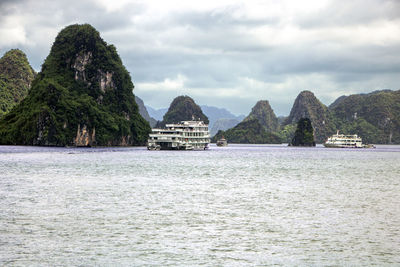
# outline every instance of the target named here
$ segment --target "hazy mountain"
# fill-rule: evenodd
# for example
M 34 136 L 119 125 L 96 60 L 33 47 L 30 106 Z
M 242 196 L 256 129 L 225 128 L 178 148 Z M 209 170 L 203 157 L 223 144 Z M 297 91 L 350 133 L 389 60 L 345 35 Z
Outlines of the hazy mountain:
M 151 117 L 148 112 L 145 105 L 144 104 L 143 100 L 137 96 L 135 96 L 135 102 L 137 103 L 139 110 L 139 112 L 144 119 L 149 122 L 150 126 L 153 127 L 156 125 L 157 121 L 157 120 Z
M 151 107 L 146 105 L 146 108 L 150 116 L 159 121 L 162 121 L 163 119 L 163 117 L 168 110 L 168 108 L 155 109 Z
M 210 123 L 209 122 L 210 127 L 213 127 L 214 124 L 217 120 L 222 119 L 235 119 L 239 121 L 243 120 L 243 115 L 237 116 L 233 114 L 229 111 L 223 108 L 220 108 L 212 106 L 202 105 L 201 107 L 204 113 L 209 119 Z
M 127 145 L 142 145 L 146 143 L 150 127 L 147 121 L 139 114 L 139 110 L 132 93 L 133 87 L 130 75 L 123 65 L 115 47 L 106 43 L 91 25 L 72 25 L 65 28 L 58 34 L 49 54 L 44 63 L 41 71 L 33 82 L 28 95 L 22 102 L 0 120 L 0 144 L 65 146 L 69 145 L 84 146 L 100 145 L 104 146 Z
M 224 131 L 234 127 L 235 126 L 240 122 L 239 120 L 232 118 L 221 118 L 214 122 L 213 126 L 212 126 L 210 131 L 210 135 L 213 136 L 220 130 L 222 130 Z

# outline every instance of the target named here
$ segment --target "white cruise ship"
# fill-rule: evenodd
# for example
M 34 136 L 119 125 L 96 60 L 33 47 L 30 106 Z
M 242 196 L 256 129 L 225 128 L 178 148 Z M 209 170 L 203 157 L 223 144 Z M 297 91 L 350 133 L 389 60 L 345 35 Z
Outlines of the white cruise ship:
M 339 131 L 337 131 L 337 134 L 333 135 L 327 139 L 327 140 L 324 144 L 325 147 L 334 148 L 361 148 L 365 147 L 362 143 L 362 139 L 355 134 L 356 135 L 347 135 L 339 134 Z
M 151 150 L 203 150 L 208 149 L 208 145 L 210 142 L 210 137 L 208 128 L 208 124 L 206 124 L 202 121 L 193 121 L 182 121 L 181 123 L 173 124 L 166 124 L 166 128 L 162 129 L 154 128 L 149 136 L 147 149 Z

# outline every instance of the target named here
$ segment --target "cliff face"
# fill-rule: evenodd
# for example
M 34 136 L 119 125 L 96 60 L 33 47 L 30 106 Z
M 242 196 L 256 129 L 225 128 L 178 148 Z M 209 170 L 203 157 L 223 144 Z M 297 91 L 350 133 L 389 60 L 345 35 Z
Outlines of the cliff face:
M 144 103 L 142 99 L 137 96 L 135 96 L 135 102 L 137 103 L 139 110 L 140 115 L 149 123 L 151 127 L 154 127 L 156 125 L 157 121 L 157 120 L 151 117 L 148 112 Z
M 265 127 L 266 130 L 270 132 L 274 132 L 278 130 L 279 126 L 278 120 L 268 101 L 266 100 L 262 100 L 257 102 L 250 113 L 244 120 L 248 120 L 257 119 L 261 125 Z
M 117 53 L 115 47 L 106 43 L 91 25 L 69 25 L 58 34 L 49 54 L 44 63 L 41 71 L 33 82 L 27 98 L 0 120 L 0 144 L 38 145 L 61 146 L 71 145 L 80 146 L 90 146 L 99 145 L 103 146 L 120 145 L 144 145 L 150 130 L 149 125 L 140 114 L 132 92 L 133 86 L 130 76 Z
M 21 50 L 17 49 L 12 49 L 4 54 L 4 55 L 0 60 L 0 118 L 8 112 L 17 104 L 21 101 L 27 96 L 29 89 L 36 74 L 30 65 L 25 54 Z
M 200 107 L 195 103 L 193 99 L 188 96 L 179 96 L 174 99 L 169 108 L 167 112 L 164 116 L 162 122 L 158 123 L 157 127 L 163 127 L 169 123 L 177 123 L 181 121 L 188 120 L 192 120 L 193 118 L 196 120 L 201 120 L 208 124 L 209 120 L 206 115 L 205 116 Z
M 335 130 L 331 123 L 327 107 L 320 102 L 314 95 L 311 91 L 302 91 L 297 97 L 294 103 L 289 116 L 284 122 L 283 125 L 296 124 L 302 118 L 306 118 L 310 119 L 313 127 L 315 131 L 315 135 L 317 142 L 324 142 L 328 136 L 332 134 Z
M 220 131 L 212 138 L 212 142 L 215 142 L 223 136 L 226 138 L 229 143 L 266 144 L 271 143 L 275 144 L 277 143 L 281 143 L 281 138 L 277 135 L 273 133 L 266 131 L 264 126 L 260 124 L 260 123 L 257 119 L 253 118 L 253 119 L 244 120 L 234 127 L 226 131 Z
M 385 90 L 364 94 L 351 95 L 341 100 L 338 104 L 331 106 L 330 111 L 338 129 L 345 134 L 358 134 L 363 138 L 363 142 L 372 143 L 381 143 L 385 144 L 390 143 L 400 144 L 400 90 L 394 91 Z

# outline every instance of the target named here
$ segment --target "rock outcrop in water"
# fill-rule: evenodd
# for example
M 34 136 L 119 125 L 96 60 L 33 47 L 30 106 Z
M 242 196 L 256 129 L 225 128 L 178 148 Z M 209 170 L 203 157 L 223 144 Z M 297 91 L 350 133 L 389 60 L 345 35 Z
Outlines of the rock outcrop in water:
M 289 116 L 286 119 L 283 124 L 284 126 L 288 125 L 292 125 L 291 129 L 293 129 L 298 121 L 302 118 L 309 118 L 315 131 L 315 135 L 317 142 L 322 142 L 331 134 L 336 131 L 329 118 L 328 108 L 318 100 L 312 92 L 308 91 L 302 91 L 297 97 L 294 103 Z M 288 129 L 289 127 L 285 127 Z
M 256 103 L 256 104 L 252 109 L 252 110 L 248 116 L 244 119 L 244 121 L 248 120 L 257 119 L 261 125 L 265 127 L 266 131 L 270 132 L 274 132 L 278 130 L 279 127 L 278 120 L 275 114 L 268 101 L 266 100 L 261 100 Z
M 316 144 L 314 140 L 314 130 L 312 126 L 311 120 L 307 118 L 302 118 L 298 121 L 296 130 L 293 138 L 290 144 L 292 146 L 315 146 Z
M 41 71 L 33 82 L 28 95 L 20 104 L 0 120 L 0 144 L 36 145 L 55 146 L 111 146 L 142 145 L 146 143 L 150 127 L 148 123 L 140 114 L 132 91 L 134 87 L 129 74 L 123 65 L 115 47 L 106 43 L 91 25 L 69 25 L 58 34 L 49 54 L 44 63 Z
M 234 127 L 225 131 L 220 131 L 212 138 L 212 142 L 216 142 L 216 141 L 224 136 L 230 143 L 242 143 L 263 144 L 272 143 L 274 144 L 282 142 L 281 137 L 277 136 L 279 135 L 270 129 L 278 129 L 278 121 L 268 101 L 258 101 L 256 105 L 253 108 L 250 114 L 241 122 Z
M 36 74 L 30 65 L 25 54 L 21 50 L 17 49 L 12 49 L 4 54 L 4 55 L 0 60 L 0 118 L 10 111 L 12 108 L 20 102 L 27 96 L 29 89 Z
M 386 90 L 372 92 L 368 94 L 357 94 L 344 97 L 336 101 L 329 108 L 331 115 L 334 119 L 336 128 L 340 130 L 344 134 L 352 134 L 356 133 L 363 138 L 363 142 L 370 143 L 390 144 L 391 143 L 400 144 L 400 90 L 394 91 Z
M 203 121 L 208 125 L 209 121 L 208 117 L 203 113 L 201 108 L 194 101 L 191 97 L 187 96 L 177 96 L 172 102 L 168 110 L 164 116 L 162 121 L 157 124 L 157 127 L 163 127 L 169 123 L 177 123 L 181 121 L 194 119 Z
M 224 131 L 220 131 L 212 138 L 212 142 L 215 142 L 223 137 L 228 140 L 229 143 L 259 144 L 277 144 L 281 143 L 281 138 L 277 135 L 273 133 L 266 131 L 264 127 L 260 124 L 258 120 L 254 118 L 255 119 L 244 120 L 234 127 L 228 130 Z

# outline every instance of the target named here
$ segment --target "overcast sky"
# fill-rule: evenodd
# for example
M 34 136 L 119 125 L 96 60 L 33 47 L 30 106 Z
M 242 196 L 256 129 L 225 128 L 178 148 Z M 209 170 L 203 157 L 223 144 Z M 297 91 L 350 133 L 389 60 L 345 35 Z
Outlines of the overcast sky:
M 135 1 L 119 0 L 0 0 L 0 57 L 11 48 L 19 48 L 25 52 L 34 69 L 39 71 L 58 32 L 67 25 L 89 23 L 95 27 L 107 43 L 115 45 L 125 66 L 131 74 L 135 88 L 134 93 L 143 99 L 145 104 L 155 108 L 168 107 L 174 97 L 184 94 L 191 96 L 198 104 L 224 107 L 236 114 L 248 114 L 258 100 L 268 100 L 277 115 L 288 115 L 295 98 L 303 90 L 310 90 L 327 106 L 342 94 L 365 93 L 381 89 L 391 89 L 396 90 L 400 88 L 400 0 L 261 0 L 204 0 L 200 1 L 156 0 Z

